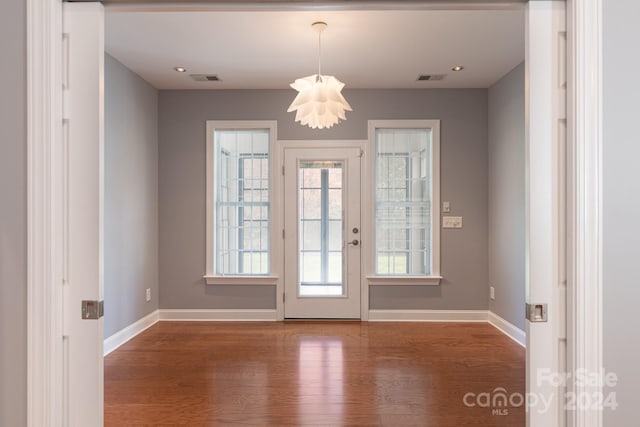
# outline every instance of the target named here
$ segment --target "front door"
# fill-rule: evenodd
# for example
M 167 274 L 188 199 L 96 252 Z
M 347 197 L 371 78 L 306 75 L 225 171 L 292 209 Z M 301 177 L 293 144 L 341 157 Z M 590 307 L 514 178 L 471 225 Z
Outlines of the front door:
M 289 148 L 284 150 L 285 288 L 285 318 L 360 318 L 361 248 L 360 202 L 361 198 L 360 184 L 361 152 L 359 147 L 340 148 Z

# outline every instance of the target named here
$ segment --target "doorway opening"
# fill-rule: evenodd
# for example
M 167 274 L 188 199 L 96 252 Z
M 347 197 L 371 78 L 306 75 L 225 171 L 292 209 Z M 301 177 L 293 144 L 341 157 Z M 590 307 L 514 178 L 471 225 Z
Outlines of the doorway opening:
M 284 318 L 361 318 L 361 206 L 362 202 L 361 177 L 361 145 L 358 141 L 338 146 L 328 146 L 326 141 L 305 141 L 305 147 L 292 148 L 282 141 L 283 146 L 284 246 Z

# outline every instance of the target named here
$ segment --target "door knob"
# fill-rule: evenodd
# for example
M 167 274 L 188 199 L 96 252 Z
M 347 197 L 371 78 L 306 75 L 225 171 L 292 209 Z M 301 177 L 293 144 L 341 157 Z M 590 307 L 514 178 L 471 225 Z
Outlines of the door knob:
M 359 240 L 355 239 L 349 242 L 346 243 L 349 245 L 357 246 L 359 244 Z

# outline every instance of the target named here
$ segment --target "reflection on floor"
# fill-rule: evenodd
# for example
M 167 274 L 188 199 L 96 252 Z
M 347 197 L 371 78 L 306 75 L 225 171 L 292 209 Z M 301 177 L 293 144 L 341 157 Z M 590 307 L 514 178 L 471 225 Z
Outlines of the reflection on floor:
M 378 323 L 317 321 L 291 322 L 159 322 L 105 358 L 105 426 L 143 425 L 148 426 L 411 426 L 524 426 L 525 409 L 510 397 L 525 394 L 525 350 L 490 325 L 482 323 Z

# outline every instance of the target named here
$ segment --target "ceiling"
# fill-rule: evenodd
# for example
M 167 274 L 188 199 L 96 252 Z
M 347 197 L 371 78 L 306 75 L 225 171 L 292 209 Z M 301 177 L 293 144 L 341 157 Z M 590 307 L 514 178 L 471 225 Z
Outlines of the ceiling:
M 157 89 L 285 89 L 294 79 L 317 73 L 317 34 L 310 25 L 316 21 L 326 21 L 328 26 L 322 37 L 322 73 L 333 75 L 346 84 L 346 88 L 487 88 L 524 60 L 524 12 L 522 8 L 507 8 L 495 10 L 366 10 L 318 8 L 314 10 L 173 10 L 139 11 L 144 9 L 106 8 L 106 51 Z M 189 74 L 216 74 L 220 82 L 195 82 Z M 447 74 L 442 81 L 416 81 L 419 74 Z M 454 73 L 450 67 L 464 65 L 464 70 Z M 185 67 L 187 72 L 179 73 L 173 70 L 178 66 Z

